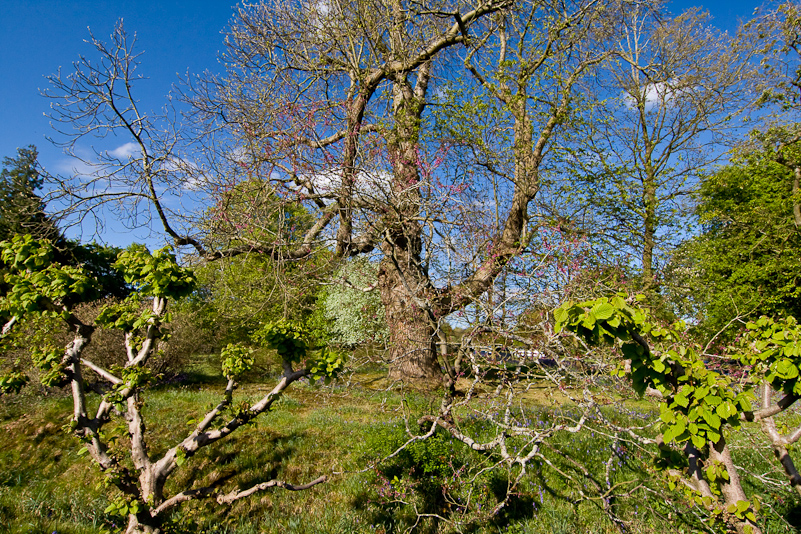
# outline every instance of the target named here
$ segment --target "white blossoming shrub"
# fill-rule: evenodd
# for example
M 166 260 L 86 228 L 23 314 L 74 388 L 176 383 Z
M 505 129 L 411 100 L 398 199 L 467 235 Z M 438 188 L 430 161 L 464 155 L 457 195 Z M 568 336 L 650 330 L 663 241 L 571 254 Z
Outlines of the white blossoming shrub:
M 357 259 L 346 264 L 339 269 L 335 278 L 340 283 L 330 286 L 323 300 L 324 313 L 329 325 L 330 340 L 341 345 L 351 347 L 370 342 L 385 343 L 388 339 L 388 330 L 385 320 L 384 309 L 378 288 L 368 291 L 362 291 L 376 285 L 378 267 L 364 259 Z

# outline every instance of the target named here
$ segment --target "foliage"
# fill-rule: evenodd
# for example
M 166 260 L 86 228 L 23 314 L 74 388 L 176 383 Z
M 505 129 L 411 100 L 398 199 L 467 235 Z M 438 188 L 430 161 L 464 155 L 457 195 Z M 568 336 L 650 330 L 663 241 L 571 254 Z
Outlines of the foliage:
M 277 352 L 284 362 L 303 363 L 309 371 L 309 376 L 314 379 L 324 379 L 327 385 L 332 378 L 336 378 L 344 368 L 344 358 L 342 354 L 324 345 L 317 347 L 313 346 L 312 333 L 299 324 L 283 320 L 264 324 L 253 336 L 255 341 Z
M 234 380 L 251 369 L 254 364 L 253 350 L 240 345 L 228 344 L 221 352 L 223 376 L 229 380 Z
M 83 267 L 64 266 L 53 263 L 54 249 L 49 242 L 35 240 L 30 234 L 24 235 L 17 234 L 12 241 L 4 241 L 0 247 L 0 258 L 7 270 L 3 280 L 10 288 L 0 301 L 0 311 L 8 317 L 21 316 L 30 313 L 56 312 L 58 307 L 69 309 L 82 300 L 85 294 L 98 288 L 96 282 Z
M 748 332 L 740 346 L 732 349 L 748 373 L 742 376 L 706 365 L 703 352 L 688 340 L 683 322 L 664 327 L 652 320 L 647 313 L 619 295 L 611 299 L 605 298 L 579 303 L 566 303 L 555 311 L 555 330 L 568 329 L 590 344 L 616 344 L 631 370 L 626 370 L 622 361 L 618 374 L 630 377 L 635 391 L 642 395 L 648 387 L 656 389 L 664 400 L 660 404 L 662 440 L 658 465 L 668 473 L 675 483 L 680 482 L 699 504 L 703 504 L 712 515 L 738 527 L 738 531 L 746 532 L 756 528 L 756 514 L 759 510 L 759 495 L 747 498 L 726 440 L 741 428 L 741 422 L 758 419 L 787 475 L 793 480 L 797 472 L 785 448 L 798 440 L 797 432 L 783 435 L 776 428 L 772 417 L 785 410 L 798 399 L 801 388 L 798 383 L 801 352 L 798 347 L 801 329 L 793 317 L 777 321 L 764 317 L 747 325 Z M 785 392 L 784 399 L 772 405 L 773 390 Z M 753 412 L 752 401 L 757 399 L 756 391 L 761 399 L 761 410 Z
M 676 254 L 672 271 L 673 285 L 678 288 L 675 300 L 684 303 L 683 313 L 691 313 L 700 320 L 700 330 L 709 337 L 737 317 L 768 315 L 800 315 L 801 235 L 793 222 L 793 172 L 772 160 L 770 153 L 752 153 L 706 178 L 701 185 L 696 212 L 702 225 L 702 233 L 684 245 Z
M 105 303 L 92 324 L 85 324 L 73 311 L 78 303 L 92 295 L 98 283 L 84 269 L 61 265 L 52 261 L 52 247 L 48 242 L 35 240 L 28 236 L 16 236 L 12 242 L 0 242 L 0 257 L 9 271 L 4 279 L 12 288 L 0 300 L 0 308 L 18 321 L 26 316 L 60 318 L 72 332 L 72 339 L 61 348 L 47 345 L 36 347 L 31 357 L 40 371 L 40 382 L 49 387 L 71 384 L 74 408 L 68 427 L 73 435 L 85 445 L 78 455 L 88 453 L 105 474 L 104 487 L 113 489 L 105 513 L 120 516 L 129 526 L 127 532 L 152 532 L 168 526 L 170 512 L 183 501 L 216 496 L 219 503 L 231 503 L 255 492 L 275 486 L 296 490 L 311 487 L 326 480 L 323 476 L 303 486 L 272 480 L 245 490 L 236 489 L 223 495 L 214 483 L 201 491 L 193 490 L 165 497 L 165 482 L 180 468 L 189 469 L 188 460 L 204 447 L 223 439 L 238 429 L 250 424 L 262 413 L 269 410 L 288 386 L 305 376 L 330 379 L 341 369 L 342 360 L 330 351 L 318 350 L 313 358 L 300 362 L 306 355 L 305 332 L 286 324 L 264 329 L 264 337 L 278 348 L 283 360 L 283 375 L 275 387 L 254 405 L 245 400 L 234 404 L 234 392 L 238 386 L 236 379 L 253 366 L 252 350 L 239 346 L 229 346 L 222 353 L 222 368 L 229 381 L 220 402 L 197 421 L 192 421 L 193 430 L 155 458 L 148 451 L 154 433 L 145 425 L 144 396 L 155 375 L 149 363 L 157 356 L 160 340 L 167 336 L 165 325 L 171 320 L 166 310 L 167 301 L 185 297 L 195 290 L 196 278 L 190 270 L 178 264 L 174 255 L 166 248 L 152 253 L 142 246 L 134 245 L 119 254 L 113 266 L 136 292 L 124 300 Z M 122 330 L 125 359 L 122 364 L 105 368 L 87 359 L 84 350 L 99 327 Z M 89 415 L 85 371 L 92 371 L 106 384 L 100 391 L 95 416 Z M 17 370 L 12 370 L 2 379 L 3 393 L 18 393 L 23 379 Z M 142 301 L 149 303 L 149 309 L 141 306 Z M 127 441 L 119 443 L 123 433 Z M 305 365 L 296 370 L 294 364 Z
M 133 245 L 118 256 L 115 266 L 123 274 L 125 281 L 133 287 L 137 293 L 143 296 L 177 299 L 186 296 L 194 290 L 197 280 L 194 275 L 189 269 L 179 266 L 174 255 L 168 247 L 151 253 L 142 245 Z
M 326 271 L 325 258 L 323 253 L 307 259 L 280 267 L 276 262 L 265 256 L 256 254 L 245 254 L 232 259 L 203 263 L 195 269 L 198 279 L 198 290 L 185 302 L 178 303 L 179 309 L 193 315 L 197 329 L 208 329 L 213 327 L 215 337 L 223 344 L 249 337 L 263 323 L 283 318 L 290 320 L 305 322 L 311 318 L 317 305 L 319 289 L 319 279 Z
M 743 363 L 752 367 L 752 373 L 763 378 L 777 391 L 781 391 L 789 396 L 801 396 L 801 385 L 799 364 L 801 366 L 801 327 L 794 317 L 787 317 L 777 321 L 762 315 L 757 321 L 747 323 L 747 331 L 743 342 L 753 350 L 743 355 Z
M 40 238 L 54 239 L 60 237 L 60 233 L 53 222 L 48 218 L 44 211 L 45 205 L 42 199 L 35 192 L 43 186 L 43 179 L 40 175 L 37 161 L 38 151 L 33 145 L 18 149 L 16 158 L 3 158 L 3 168 L 0 172 L 0 241 L 9 240 L 16 234 L 32 234 Z

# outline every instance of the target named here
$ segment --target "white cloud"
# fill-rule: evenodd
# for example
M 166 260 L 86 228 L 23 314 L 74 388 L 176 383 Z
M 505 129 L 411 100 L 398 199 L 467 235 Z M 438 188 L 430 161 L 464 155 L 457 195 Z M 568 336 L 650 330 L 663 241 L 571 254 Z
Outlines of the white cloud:
M 96 173 L 102 166 L 98 164 L 94 164 L 77 158 L 68 158 L 64 159 L 60 159 L 56 162 L 54 167 L 57 172 L 60 173 L 72 175 L 78 177 L 89 177 Z
M 660 82 L 648 85 L 643 88 L 637 88 L 637 95 L 628 92 L 623 96 L 626 108 L 635 109 L 640 99 L 644 100 L 645 109 L 649 110 L 657 106 L 669 104 L 676 92 L 674 80 L 667 82 Z
M 107 152 L 108 155 L 117 159 L 122 160 L 126 160 L 137 156 L 141 153 L 140 148 L 138 144 L 131 142 L 129 142 L 124 144 L 117 148 Z
M 389 194 L 392 176 L 389 172 L 382 170 L 372 172 L 360 171 L 357 173 L 355 185 L 355 195 L 361 197 L 385 197 Z M 337 191 L 341 187 L 342 172 L 342 168 L 332 168 L 309 176 L 301 176 L 302 179 L 308 179 L 314 187 L 317 193 L 325 194 Z

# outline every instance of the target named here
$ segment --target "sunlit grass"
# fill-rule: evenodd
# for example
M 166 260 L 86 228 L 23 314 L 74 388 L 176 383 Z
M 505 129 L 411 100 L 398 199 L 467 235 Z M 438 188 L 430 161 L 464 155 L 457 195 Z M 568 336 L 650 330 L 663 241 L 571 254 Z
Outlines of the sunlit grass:
M 214 502 L 191 502 L 173 516 L 175 531 L 188 533 L 402 533 L 416 524 L 415 532 L 534 533 L 620 532 L 604 513 L 595 484 L 603 484 L 608 461 L 612 482 L 631 489 L 631 496 L 611 502 L 615 515 L 624 520 L 632 531 L 641 533 L 721 531 L 688 505 L 680 493 L 666 492 L 663 476 L 652 467 L 652 450 L 614 443 L 612 437 L 598 433 L 559 433 L 548 444 L 552 466 L 539 462 L 532 467 L 506 508 L 492 518 L 477 511 L 473 520 L 461 513 L 458 499 L 472 498 L 473 512 L 478 504 L 488 508 L 505 494 L 504 470 L 467 477 L 495 461 L 441 435 L 375 467 L 374 462 L 406 440 L 404 413 L 414 432 L 417 415 L 437 407 L 438 396 L 424 392 L 388 390 L 376 371 L 354 376 L 349 387 L 322 388 L 306 383 L 296 384 L 271 411 L 223 442 L 202 450 L 177 471 L 167 488 L 167 493 L 216 483 L 226 492 L 275 478 L 301 484 L 327 474 L 328 482 L 300 493 L 272 489 L 222 509 Z M 88 458 L 77 456 L 80 445 L 63 427 L 71 410 L 71 400 L 64 395 L 6 397 L 0 411 L 0 533 L 95 533 L 118 524 L 120 519 L 104 514 L 108 497 L 98 485 L 104 478 Z M 147 392 L 144 413 L 153 436 L 150 454 L 161 454 L 192 430 L 191 422 L 220 400 L 222 386 L 209 360 L 199 364 L 192 380 L 154 387 Z M 749 424 L 731 444 L 736 458 L 744 467 L 746 490 L 765 496 L 768 532 L 793 532 L 799 503 L 787 484 L 772 486 L 764 480 L 767 472 L 776 480 L 775 461 L 756 427 Z M 651 401 L 611 399 L 604 413 L 621 424 L 646 422 L 653 417 L 655 405 Z M 574 409 L 547 396 L 533 395 L 522 407 L 530 424 L 545 424 L 556 410 Z M 237 391 L 237 399 L 252 402 L 271 389 L 270 376 L 256 374 Z M 460 422 L 478 437 L 490 438 L 494 430 L 478 418 Z M 427 518 L 418 521 L 417 512 L 437 513 L 443 520 Z M 789 426 L 801 422 L 797 412 L 786 415 Z

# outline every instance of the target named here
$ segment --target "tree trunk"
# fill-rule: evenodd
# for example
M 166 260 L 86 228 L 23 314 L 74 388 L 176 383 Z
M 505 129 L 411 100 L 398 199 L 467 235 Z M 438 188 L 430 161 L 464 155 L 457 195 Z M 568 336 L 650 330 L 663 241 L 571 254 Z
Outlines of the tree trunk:
M 649 174 L 643 184 L 643 203 L 644 205 L 642 254 L 641 259 L 642 263 L 643 289 L 646 293 L 656 289 L 656 283 L 653 262 L 653 252 L 655 247 L 656 225 L 657 191 L 656 191 L 655 178 Z
M 381 264 L 378 277 L 382 301 L 385 307 L 386 321 L 389 329 L 390 359 L 388 378 L 392 380 L 412 381 L 427 380 L 438 380 L 442 378 L 442 372 L 437 361 L 435 336 L 436 332 L 429 318 L 428 312 L 422 305 L 422 299 L 418 299 L 416 294 L 421 288 L 420 276 L 415 276 L 415 266 L 404 260 L 403 256 L 409 256 L 408 251 L 396 246 L 387 254 Z
M 710 451 L 709 460 L 720 462 L 726 469 L 730 480 L 721 482 L 720 489 L 726 505 L 735 505 L 739 502 L 748 500 L 739 478 L 737 467 L 735 466 L 728 447 L 726 443 L 725 438 L 721 437 L 717 443 L 710 443 Z M 734 521 L 734 526 L 738 534 L 761 534 L 761 529 L 753 522 L 747 519 L 743 519 Z
M 151 517 L 149 512 L 145 511 L 138 514 L 129 514 L 128 521 L 128 525 L 125 531 L 125 534 L 161 534 L 162 530 L 161 529 L 160 521 Z
M 392 185 L 393 205 L 384 214 L 385 238 L 381 247 L 383 256 L 378 275 L 378 282 L 390 335 L 390 352 L 389 379 L 408 381 L 442 380 L 443 375 L 436 357 L 435 329 L 431 317 L 431 303 L 426 296 L 431 284 L 422 261 L 422 227 L 418 219 L 422 209 L 422 194 L 419 186 L 421 179 L 419 172 L 419 131 L 431 69 L 431 63 L 425 63 L 417 70 L 414 88 L 410 83 L 408 73 L 398 74 L 393 79 L 393 111 L 395 123 L 387 145 L 388 155 L 393 167 L 393 181 Z M 393 38 L 400 44 L 403 38 L 400 25 L 394 29 Z M 395 13 L 399 21 L 404 17 L 398 3 Z

